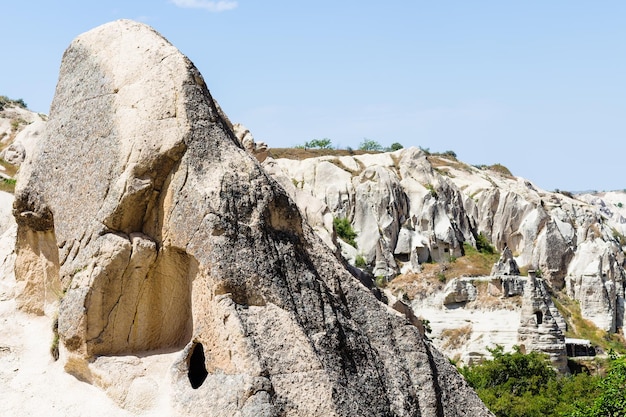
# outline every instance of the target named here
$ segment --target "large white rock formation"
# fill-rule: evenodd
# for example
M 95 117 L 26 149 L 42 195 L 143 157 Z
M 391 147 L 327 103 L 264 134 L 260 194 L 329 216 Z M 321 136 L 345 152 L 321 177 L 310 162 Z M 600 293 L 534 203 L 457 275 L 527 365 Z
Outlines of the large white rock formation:
M 614 193 L 603 197 L 583 196 L 579 199 L 566 193 L 548 192 L 540 189 L 528 181 L 491 169 L 474 167 L 445 156 L 430 156 L 415 147 L 390 153 L 336 157 L 329 156 L 298 161 L 268 158 L 263 165 L 290 193 L 302 208 L 313 206 L 316 210 L 304 211 L 307 218 L 330 245 L 342 249 L 345 257 L 353 263 L 358 255 L 364 258 L 371 273 L 391 278 L 400 272 L 419 271 L 419 264 L 428 261 L 445 262 L 462 254 L 464 241 L 473 246 L 480 232 L 502 252 L 506 247 L 520 268 L 538 270 L 554 290 L 562 290 L 580 302 L 582 315 L 604 330 L 614 332 L 623 327 L 625 280 L 623 248 L 626 244 L 626 197 L 621 193 L 624 205 Z M 356 240 L 358 249 L 346 249 L 346 245 L 332 238 L 332 217 L 347 217 L 358 234 Z
M 102 26 L 78 37 L 65 52 L 47 129 L 38 149 L 23 163 L 13 208 L 18 226 L 16 252 L 17 303 L 24 312 L 58 314 L 59 356 L 68 372 L 103 389 L 122 406 L 163 406 L 162 393 L 168 393 L 166 404 L 174 415 L 245 416 L 484 416 L 491 415 L 450 363 L 429 344 L 412 321 L 378 301 L 369 281 L 359 281 L 315 234 L 289 196 L 240 145 L 193 64 L 155 31 L 142 24 L 124 20 Z M 380 223 L 383 234 L 392 240 L 406 210 L 399 183 L 392 181 L 387 189 L 375 186 L 379 178 L 391 179 L 386 169 L 366 169 L 357 194 L 375 203 L 389 191 L 390 198 L 379 203 L 381 215 L 387 206 L 398 207 L 378 221 L 366 211 L 345 213 Z M 166 352 L 175 352 L 169 379 L 146 373 L 146 369 L 162 368 Z M 447 245 L 451 238 L 443 229 L 437 241 Z M 345 192 L 338 189 L 334 196 L 341 199 Z M 458 239 L 448 246 L 458 251 Z

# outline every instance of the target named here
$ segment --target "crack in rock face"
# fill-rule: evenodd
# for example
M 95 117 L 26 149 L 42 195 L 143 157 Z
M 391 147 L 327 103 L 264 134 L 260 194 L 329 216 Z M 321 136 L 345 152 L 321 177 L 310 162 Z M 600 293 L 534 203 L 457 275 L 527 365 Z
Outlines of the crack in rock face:
M 271 416 L 294 415 L 329 416 L 486 416 L 491 415 L 450 363 L 425 341 L 418 328 L 378 300 L 317 237 L 285 190 L 266 174 L 259 162 L 242 148 L 194 65 L 154 30 L 137 22 L 123 20 L 109 23 L 77 37 L 65 52 L 47 129 L 38 152 L 25 161 L 16 191 L 15 215 L 19 222 L 16 275 L 23 291 L 18 295 L 24 310 L 41 311 L 58 306 L 60 355 L 68 372 L 107 391 L 123 405 L 126 392 L 151 387 L 151 383 L 114 367 L 115 358 L 126 357 L 126 366 L 144 363 L 164 352 L 180 352 L 170 367 L 170 379 L 152 375 L 172 393 L 170 403 L 175 415 L 204 415 Z M 59 288 L 57 300 L 44 297 L 48 288 Z

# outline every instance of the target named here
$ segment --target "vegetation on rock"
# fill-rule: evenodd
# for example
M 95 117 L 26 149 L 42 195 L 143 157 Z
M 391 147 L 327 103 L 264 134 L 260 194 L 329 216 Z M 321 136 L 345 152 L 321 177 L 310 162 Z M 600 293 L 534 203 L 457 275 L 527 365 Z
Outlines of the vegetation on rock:
M 26 103 L 21 98 L 15 100 L 11 99 L 6 96 L 0 96 L 0 111 L 7 107 L 11 105 L 20 107 L 26 109 L 27 107 Z
M 496 252 L 494 248 L 483 233 L 481 232 L 477 235 L 476 240 L 476 248 L 480 253 L 487 254 L 493 254 Z
M 355 240 L 358 234 L 354 231 L 350 222 L 347 218 L 337 218 L 339 217 L 333 219 L 333 223 L 336 234 L 344 241 L 355 248 L 357 248 L 357 244 Z
M 365 268 L 367 265 L 366 259 L 361 255 L 357 255 L 355 259 L 355 266 L 359 268 Z
M 552 300 L 567 324 L 567 330 L 565 334 L 566 337 L 578 338 L 588 340 L 595 346 L 599 347 L 605 351 L 614 351 L 620 354 L 626 354 L 626 344 L 624 338 L 620 334 L 614 333 L 609 333 L 599 328 L 590 321 L 585 319 L 582 315 L 579 303 L 561 292 L 556 292 L 552 294 Z

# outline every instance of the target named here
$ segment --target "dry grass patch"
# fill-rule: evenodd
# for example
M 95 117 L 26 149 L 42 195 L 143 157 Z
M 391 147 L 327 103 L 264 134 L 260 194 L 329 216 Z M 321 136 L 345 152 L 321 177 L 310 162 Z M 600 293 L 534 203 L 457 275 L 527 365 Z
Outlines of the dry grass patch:
M 444 168 L 451 168 L 468 172 L 472 172 L 472 168 L 468 165 L 455 159 L 451 159 L 439 156 L 434 155 L 430 155 L 426 157 L 434 169 L 440 172 L 444 171 Z M 445 170 L 446 171 L 446 175 L 450 175 L 449 171 Z
M 442 331 L 440 336 L 441 340 L 441 349 L 456 349 L 460 348 L 470 340 L 472 332 L 472 324 L 468 324 L 459 328 L 451 329 L 446 329 Z
M 6 192 L 13 194 L 15 190 L 16 180 L 12 178 L 9 179 L 5 178 L 0 178 L 0 190 Z
M 510 170 L 505 166 L 501 164 L 497 163 L 487 167 L 487 169 L 500 174 L 501 175 L 507 178 L 513 179 L 514 177 Z
M 416 299 L 421 300 L 426 298 L 434 293 L 442 290 L 450 279 L 464 277 L 489 276 L 494 263 L 499 259 L 499 253 L 487 254 L 479 252 L 471 246 L 464 244 L 465 256 L 457 258 L 451 258 L 449 262 L 441 263 L 428 263 L 422 264 L 422 271 L 419 273 L 400 275 L 391 281 L 388 286 L 394 294 L 399 293 L 405 293 L 411 300 Z
M 422 265 L 422 271 L 418 273 L 403 274 L 399 275 L 390 282 L 387 287 L 395 294 L 403 293 L 411 300 L 422 300 L 437 292 L 441 291 L 445 286 L 445 280 L 443 283 L 439 278 L 440 274 L 445 274 L 446 265 L 440 264 L 428 263 Z
M 466 309 L 483 310 L 517 310 L 521 308 L 522 302 L 522 296 L 503 297 L 502 295 L 493 295 L 489 293 L 489 281 L 485 280 L 477 281 L 472 282 L 477 290 L 476 300 L 468 302 L 465 306 Z
M 500 255 L 497 253 L 486 253 L 480 252 L 475 248 L 468 244 L 464 244 L 464 251 L 465 255 L 456 259 L 450 263 L 446 271 L 446 278 L 466 277 L 485 276 L 490 275 L 492 267 L 498 260 Z
M 13 177 L 17 174 L 18 168 L 18 167 L 9 163 L 3 159 L 0 158 L 0 165 L 5 169 L 1 172 L 3 172 L 7 175 Z
M 358 176 L 365 169 L 364 165 L 361 161 L 357 160 L 356 161 L 359 166 L 359 169 L 357 170 L 352 169 L 343 164 L 338 158 L 336 158 L 328 161 L 343 170 L 349 173 L 353 176 Z
M 367 154 L 378 153 L 383 153 L 376 151 L 352 150 L 338 149 L 314 149 L 292 148 L 270 148 L 269 152 L 269 156 L 278 159 L 282 158 L 286 159 L 299 160 L 324 156 L 334 156 L 338 157 L 345 156 L 350 156 Z
M 592 322 L 583 318 L 578 301 L 573 300 L 566 295 L 559 292 L 552 297 L 554 303 L 557 308 L 567 323 L 567 330 L 564 336 L 589 340 L 593 344 L 600 347 L 608 352 L 611 349 L 621 354 L 626 354 L 626 340 L 621 329 L 621 333 L 609 333 L 599 328 Z

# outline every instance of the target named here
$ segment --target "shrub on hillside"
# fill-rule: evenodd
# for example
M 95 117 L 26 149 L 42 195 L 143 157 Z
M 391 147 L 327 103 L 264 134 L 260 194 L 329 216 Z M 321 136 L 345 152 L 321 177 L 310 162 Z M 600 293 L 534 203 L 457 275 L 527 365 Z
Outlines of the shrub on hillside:
M 355 248 L 358 248 L 355 240 L 358 234 L 354 231 L 350 222 L 347 218 L 340 218 L 336 217 L 338 218 L 334 218 L 333 223 L 336 234 L 343 240 Z
M 364 139 L 359 146 L 359 150 L 372 151 L 381 151 L 383 148 L 381 144 L 374 140 L 368 139 Z
M 6 96 L 0 96 L 0 111 L 4 110 L 4 108 L 10 105 L 14 105 L 25 109 L 28 107 L 22 98 L 15 100 L 11 99 Z
M 332 149 L 332 143 L 330 139 L 326 138 L 322 139 L 314 139 L 305 143 L 304 148 L 309 148 L 328 149 Z
M 619 417 L 626 416 L 626 357 L 619 357 L 613 354 L 610 354 L 609 370 L 606 377 L 598 380 L 596 384 L 599 394 L 592 403 L 580 401 L 576 402 L 576 409 L 569 417 Z
M 390 151 L 396 151 L 402 149 L 403 149 L 403 145 L 397 142 L 395 142 L 390 145 L 388 149 Z
M 494 254 L 495 250 L 484 234 L 481 231 L 476 238 L 476 247 L 478 251 L 484 254 Z
M 597 417 L 597 414 L 576 414 L 576 406 L 585 409 L 592 403 L 599 393 L 597 386 L 599 378 L 585 373 L 568 376 L 558 376 L 552 367 L 546 355 L 535 352 L 525 354 L 516 346 L 513 352 L 504 352 L 502 346 L 490 350 L 494 359 L 484 361 L 478 365 L 460 368 L 461 373 L 490 410 L 498 417 L 555 417 L 559 416 L 580 417 Z

